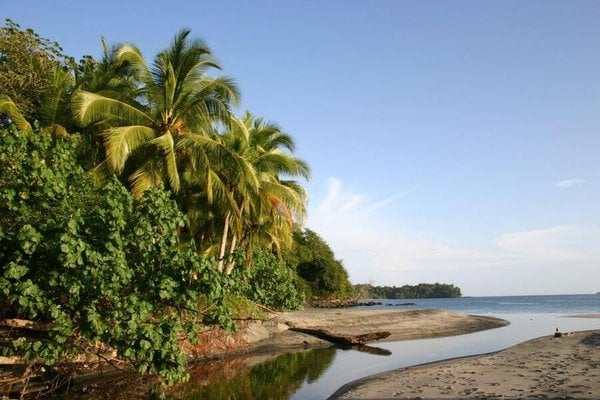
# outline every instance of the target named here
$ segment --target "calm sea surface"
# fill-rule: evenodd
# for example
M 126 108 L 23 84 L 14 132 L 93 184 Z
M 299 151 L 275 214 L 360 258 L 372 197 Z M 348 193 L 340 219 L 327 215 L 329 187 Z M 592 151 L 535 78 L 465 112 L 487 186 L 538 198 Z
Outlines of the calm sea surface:
M 359 308 L 369 308 L 388 309 L 392 308 L 411 309 L 420 309 L 425 308 L 440 309 L 478 315 L 503 314 L 544 313 L 600 313 L 600 295 L 583 295 L 504 296 L 484 297 L 468 297 L 445 299 L 425 299 L 377 300 L 385 305 Z M 398 306 L 408 302 L 416 303 L 414 306 Z

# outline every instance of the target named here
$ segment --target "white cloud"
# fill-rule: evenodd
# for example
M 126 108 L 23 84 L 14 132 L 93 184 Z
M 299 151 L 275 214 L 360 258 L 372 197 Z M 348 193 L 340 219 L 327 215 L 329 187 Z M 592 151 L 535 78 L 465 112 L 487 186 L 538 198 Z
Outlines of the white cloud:
M 554 184 L 555 186 L 561 189 L 567 189 L 572 187 L 581 185 L 587 182 L 586 179 L 578 178 L 569 178 L 571 179 L 566 179 L 558 181 L 557 180 Z
M 330 207 L 336 201 L 338 196 L 341 189 L 341 181 L 335 178 L 330 178 L 328 181 L 328 192 L 326 197 L 319 207 L 325 209 Z
M 329 178 L 328 183 L 328 191 L 323 201 L 315 205 L 309 212 L 308 227 L 319 233 L 333 248 L 337 257 L 342 259 L 354 282 L 365 282 L 372 279 L 381 284 L 399 284 L 406 281 L 405 274 L 409 271 L 428 269 L 433 270 L 453 270 L 477 267 L 480 261 L 490 257 L 477 251 L 472 250 L 458 249 L 444 243 L 439 243 L 418 233 L 410 232 L 402 228 L 402 223 L 393 218 L 394 211 L 390 206 L 413 190 L 404 190 L 380 200 L 348 190 L 338 178 Z
M 494 243 L 500 248 L 518 255 L 533 259 L 554 261 L 580 260 L 586 258 L 573 245 L 573 240 L 580 234 L 575 228 L 570 226 L 558 226 L 550 228 L 508 233 L 502 235 L 495 239 Z
M 368 212 L 372 212 L 381 208 L 385 208 L 396 200 L 408 194 L 414 190 L 412 189 L 408 189 L 399 193 L 376 202 L 370 205 L 367 209 Z
M 336 178 L 330 178 L 322 202 L 317 199 L 310 206 L 307 227 L 317 232 L 330 244 L 338 258 L 342 259 L 352 281 L 356 283 L 372 281 L 382 285 L 396 285 L 438 281 L 456 284 L 468 295 L 485 294 L 520 294 L 530 292 L 549 293 L 590 291 L 597 279 L 600 262 L 600 228 L 594 224 L 587 226 L 552 226 L 548 228 L 505 233 L 496 237 L 467 237 L 469 245 L 462 245 L 457 237 L 444 238 L 433 232 L 411 230 L 402 209 L 413 199 L 409 196 L 410 190 L 396 190 L 395 194 L 378 198 L 351 190 Z

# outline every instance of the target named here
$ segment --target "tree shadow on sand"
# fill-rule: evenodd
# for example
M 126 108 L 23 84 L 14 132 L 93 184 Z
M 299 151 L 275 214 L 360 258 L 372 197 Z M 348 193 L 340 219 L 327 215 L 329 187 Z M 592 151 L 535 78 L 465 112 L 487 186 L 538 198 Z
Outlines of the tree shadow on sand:
M 591 347 L 600 347 L 600 333 L 592 333 L 583 338 L 580 343 Z

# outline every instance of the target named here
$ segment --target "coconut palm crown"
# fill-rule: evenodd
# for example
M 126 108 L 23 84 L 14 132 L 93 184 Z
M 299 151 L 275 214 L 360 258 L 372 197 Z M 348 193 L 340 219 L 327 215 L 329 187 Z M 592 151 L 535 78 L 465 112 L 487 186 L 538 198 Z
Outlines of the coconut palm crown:
M 240 213 L 232 215 L 232 235 L 229 251 L 231 253 L 238 243 L 244 248 L 250 257 L 255 246 L 260 245 L 280 251 L 281 247 L 291 241 L 294 222 L 303 222 L 306 214 L 306 195 L 304 189 L 294 180 L 286 178 L 299 178 L 310 179 L 310 169 L 306 162 L 292 155 L 295 145 L 292 137 L 283 131 L 279 125 L 246 113 L 239 122 L 226 132 L 222 139 L 229 149 L 245 159 L 255 172 L 258 183 L 257 190 L 251 190 L 235 193 L 239 206 Z M 224 235 L 222 244 L 228 240 Z M 221 256 L 224 251 L 221 246 Z M 228 267 L 230 273 L 231 263 Z
M 192 135 L 206 136 L 206 131 L 216 124 L 228 124 L 231 116 L 230 107 L 239 101 L 239 92 L 233 80 L 227 77 L 210 77 L 207 73 L 220 67 L 203 41 L 189 38 L 190 30 L 183 30 L 176 34 L 170 47 L 158 53 L 151 66 L 147 64 L 139 49 L 130 44 L 119 45 L 114 52 L 114 62 L 134 68 L 137 81 L 137 90 L 129 92 L 127 96 L 81 90 L 76 92 L 71 103 L 75 119 L 81 127 L 96 125 L 100 131 L 105 145 L 106 159 L 96 168 L 128 176 L 133 193 L 136 197 L 153 185 L 166 182 L 175 193 L 179 190 L 180 182 L 178 163 L 181 155 L 186 150 L 182 148 L 182 138 Z

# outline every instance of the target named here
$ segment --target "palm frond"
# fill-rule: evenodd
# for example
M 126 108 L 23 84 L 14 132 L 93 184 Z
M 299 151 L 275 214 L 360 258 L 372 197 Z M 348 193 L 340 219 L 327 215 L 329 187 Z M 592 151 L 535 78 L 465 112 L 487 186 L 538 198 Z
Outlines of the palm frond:
M 4 95 L 0 95 L 0 114 L 3 114 L 9 117 L 17 128 L 22 131 L 27 131 L 33 129 L 29 123 L 21 113 L 15 104 L 8 96 Z
M 144 160 L 141 166 L 132 173 L 129 178 L 132 193 L 135 198 L 140 198 L 145 191 L 156 185 L 163 183 L 164 170 L 164 166 L 157 157 Z
M 269 171 L 273 174 L 279 175 L 280 174 L 284 174 L 292 176 L 299 176 L 310 180 L 310 168 L 306 162 L 300 159 L 291 156 L 278 150 L 272 150 L 274 151 L 267 152 L 259 156 L 252 161 L 258 171 L 265 172 Z
M 258 180 L 254 169 L 250 163 L 242 157 L 231 150 L 220 141 L 210 137 L 194 134 L 184 134 L 176 146 L 187 150 L 192 158 L 209 160 L 211 169 L 218 171 L 223 175 L 229 178 L 224 180 L 241 187 L 256 191 L 258 188 Z
M 180 187 L 180 181 L 177 166 L 177 162 L 175 150 L 175 145 L 173 137 L 170 132 L 166 132 L 166 133 L 150 141 L 149 144 L 158 146 L 161 149 L 164 162 L 166 169 L 166 174 L 168 178 L 169 184 L 175 193 L 177 193 Z
M 135 45 L 129 44 L 120 44 L 115 50 L 114 55 L 115 59 L 119 64 L 124 65 L 130 65 L 138 71 L 144 74 L 148 74 L 149 68 L 140 50 Z
M 92 176 L 95 178 L 97 182 L 102 182 L 106 181 L 107 178 L 113 174 L 113 172 L 110 168 L 107 161 L 105 160 L 101 162 L 90 171 Z
M 72 107 L 75 119 L 77 123 L 84 127 L 96 122 L 110 118 L 119 121 L 127 121 L 128 125 L 142 125 L 151 126 L 153 123 L 153 119 L 137 108 L 120 100 L 107 97 L 102 95 L 81 90 L 74 94 L 72 101 Z
M 57 65 L 51 72 L 49 89 L 42 100 L 40 106 L 41 124 L 47 126 L 62 124 L 63 126 L 70 122 L 65 120 L 69 116 L 67 94 L 71 89 L 74 83 L 72 75 Z
M 203 126 L 214 123 L 216 121 L 226 125 L 230 124 L 232 120 L 231 105 L 236 105 L 239 100 L 239 91 L 233 80 L 224 77 L 218 78 L 213 78 L 203 77 L 202 79 L 179 91 L 177 99 L 173 106 L 173 114 L 184 121 L 189 130 L 194 131 Z
M 127 160 L 134 151 L 141 146 L 149 142 L 155 138 L 155 130 L 146 126 L 134 125 L 129 126 L 110 128 L 104 131 L 103 134 L 106 151 L 106 158 L 111 170 L 119 174 L 122 172 Z

